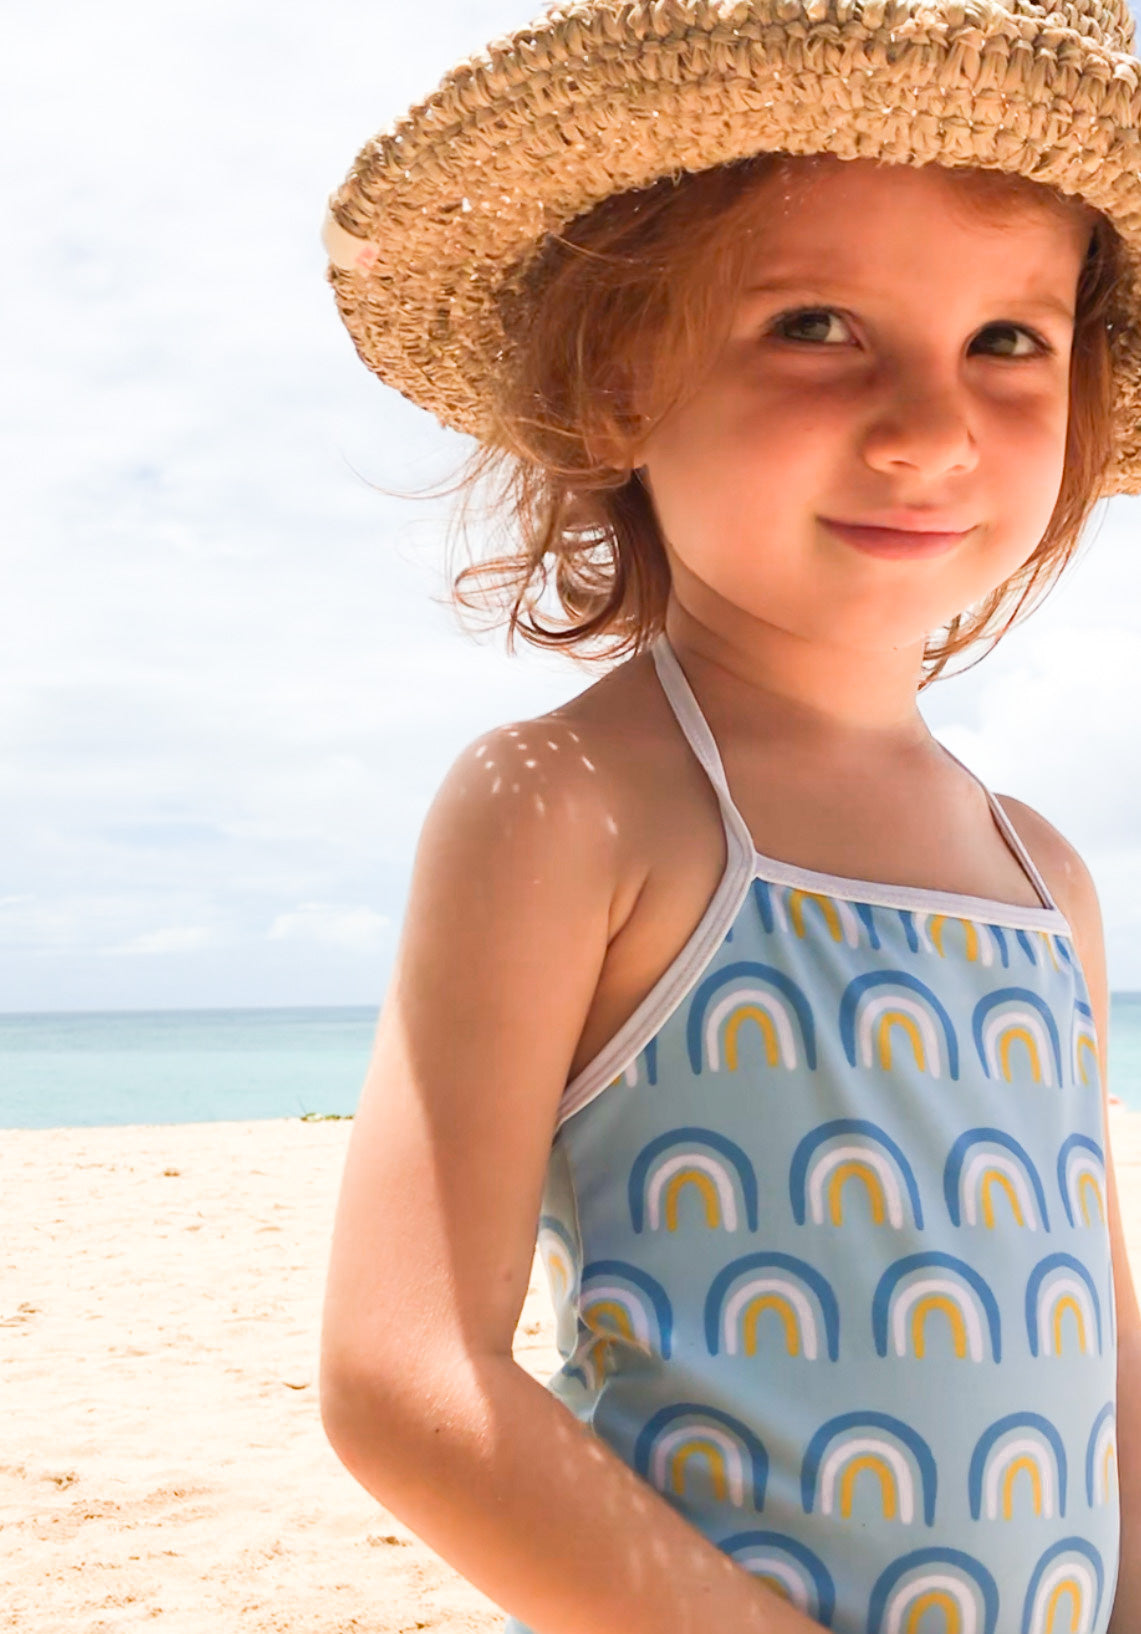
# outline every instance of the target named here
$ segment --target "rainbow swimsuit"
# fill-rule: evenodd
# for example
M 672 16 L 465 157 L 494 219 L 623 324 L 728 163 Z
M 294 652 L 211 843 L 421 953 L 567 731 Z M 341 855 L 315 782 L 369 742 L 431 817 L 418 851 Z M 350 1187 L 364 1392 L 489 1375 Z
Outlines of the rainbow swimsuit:
M 986 791 L 996 821 L 1047 905 L 1033 908 L 817 873 L 759 856 L 729 794 L 715 742 L 665 636 L 652 649 L 658 674 L 681 727 L 719 794 L 728 848 L 726 872 L 690 942 L 615 1038 L 566 1088 L 553 1141 L 539 1229 L 564 1362 L 547 1387 L 710 1540 L 824 1626 L 850 1634 L 1104 1634 L 1112 1609 L 1118 1561 L 1114 1297 L 1105 1201 L 1105 1143 L 1094 1022 L 1069 926 L 997 801 Z

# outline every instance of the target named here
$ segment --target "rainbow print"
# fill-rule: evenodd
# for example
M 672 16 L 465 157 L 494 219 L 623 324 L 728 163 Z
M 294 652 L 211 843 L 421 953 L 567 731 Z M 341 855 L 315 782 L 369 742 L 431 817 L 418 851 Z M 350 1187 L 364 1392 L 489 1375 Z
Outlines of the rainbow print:
M 705 1332 L 709 1354 L 756 1356 L 762 1319 L 770 1315 L 769 1329 L 775 1328 L 787 1354 L 815 1361 L 825 1356 L 836 1362 L 839 1351 L 839 1306 L 831 1285 L 817 1270 L 799 1258 L 780 1253 L 746 1255 L 731 1262 L 717 1274 L 709 1289 L 705 1306 Z
M 981 1563 L 962 1551 L 940 1547 L 915 1550 L 892 1563 L 878 1578 L 869 1600 L 868 1634 L 913 1634 L 932 1625 L 926 1613 L 937 1611 L 941 1614 L 940 1634 L 995 1634 L 999 1607 L 999 1591 L 991 1574 Z
M 653 1038 L 637 1056 L 627 1065 L 623 1071 L 609 1081 L 605 1088 L 613 1089 L 622 1084 L 629 1088 L 638 1087 L 643 1081 L 642 1071 L 640 1063 L 644 1062 L 645 1070 L 645 1081 L 652 1086 L 657 1083 L 657 1039 Z
M 578 1251 L 572 1236 L 561 1220 L 551 1214 L 542 1214 L 539 1221 L 537 1243 L 547 1276 L 553 1304 L 557 1309 L 573 1299 L 578 1283 Z
M 947 953 L 944 944 L 948 926 L 957 927 L 954 938 L 955 942 L 961 945 L 967 963 L 978 963 L 989 968 L 995 962 L 995 946 L 993 937 L 982 934 L 988 927 L 979 925 L 972 921 L 958 916 L 941 913 L 928 913 L 921 916 L 925 944 L 942 958 L 947 958 Z
M 682 1223 L 682 1200 L 688 1188 L 694 1194 L 699 1208 L 688 1215 L 706 1228 L 737 1232 L 745 1223 L 750 1231 L 757 1231 L 758 1189 L 754 1168 L 742 1148 L 717 1131 L 694 1126 L 671 1129 L 649 1142 L 634 1159 L 628 1180 L 628 1197 L 633 1230 L 640 1233 L 647 1223 L 651 1230 L 677 1231 Z
M 759 1033 L 763 1063 L 769 1068 L 794 1070 L 800 1065 L 799 1048 L 803 1048 L 805 1065 L 812 1071 L 816 1068 L 815 1024 L 811 1006 L 801 988 L 779 969 L 756 961 L 739 961 L 715 971 L 696 987 L 687 1013 L 686 1034 L 690 1064 L 694 1073 L 699 1075 L 706 1064 L 711 1071 L 738 1070 L 741 1032 L 747 1023 Z
M 835 1606 L 835 1588 L 828 1570 L 814 1553 L 797 1539 L 772 1531 L 755 1530 L 736 1534 L 722 1541 L 718 1546 L 752 1575 L 823 1627 L 831 1627 Z
M 1087 1499 L 1091 1508 L 1101 1506 L 1110 1502 L 1117 1489 L 1117 1455 L 1115 1409 L 1113 1403 L 1107 1403 L 1096 1417 L 1088 1442 L 1086 1458 L 1086 1481 Z
M 629 1346 L 668 1359 L 671 1353 L 673 1317 L 670 1301 L 662 1285 L 639 1267 L 619 1259 L 599 1259 L 584 1265 L 579 1306 L 582 1321 L 588 1329 L 614 1346 Z
M 857 1499 L 862 1493 L 869 1516 L 906 1525 L 915 1522 L 920 1500 L 926 1525 L 934 1525 L 937 1478 L 935 1462 L 928 1444 L 915 1430 L 894 1416 L 872 1411 L 856 1411 L 829 1420 L 811 1437 L 802 1466 L 802 1501 L 805 1513 L 840 1514 L 843 1519 L 860 1518 L 854 1514 Z
M 765 933 L 770 936 L 776 931 L 786 935 L 791 931 L 801 940 L 807 935 L 806 904 L 811 906 L 813 918 L 822 922 L 834 942 L 843 942 L 854 948 L 860 946 L 860 921 L 866 926 L 873 946 L 878 945 L 870 919 L 870 911 L 864 905 L 799 888 L 774 884 L 756 877 L 751 883 L 751 894 Z
M 972 1519 L 1013 1520 L 1027 1493 L 1033 1516 L 1050 1519 L 1066 1514 L 1067 1461 L 1064 1445 L 1056 1427 L 1040 1415 L 1030 1412 L 1016 1412 L 998 1420 L 983 1433 L 972 1455 L 968 1479 L 968 1488 Z
M 1100 1066 L 1097 1036 L 1091 1006 L 1080 1000 L 1075 1000 L 1071 1037 L 1070 1061 L 1074 1084 L 1100 1089 Z
M 1031 1230 L 1050 1230 L 1045 1193 L 1037 1168 L 1023 1146 L 1006 1132 L 989 1126 L 967 1130 L 953 1145 L 944 1170 L 944 1192 L 950 1219 L 954 1226 L 983 1224 L 990 1231 L 996 1226 L 996 1200 L 1000 1200 L 1000 1218 Z
M 1093 1355 L 1095 1341 L 1098 1355 L 1102 1350 L 1101 1305 L 1093 1279 L 1084 1265 L 1070 1254 L 1058 1253 L 1041 1260 L 1031 1273 L 1026 1290 L 1025 1309 L 1030 1348 L 1033 1356 L 1061 1356 L 1074 1347 L 1084 1355 Z M 1072 1335 L 1072 1342 L 1067 1347 L 1067 1335 Z
M 976 1005 L 972 1020 L 973 1035 L 980 1060 L 988 1077 L 1004 1079 L 1008 1083 L 1013 1080 L 1012 1059 L 1016 1046 L 1020 1046 L 1023 1059 L 1028 1060 L 1034 1082 L 1057 1088 L 1062 1082 L 1061 1048 L 1056 1021 L 1047 1003 L 1041 996 L 1026 988 L 1012 986 L 996 990 L 986 996 Z
M 717 1501 L 762 1512 L 768 1473 L 768 1455 L 761 1441 L 747 1425 L 720 1409 L 688 1401 L 660 1409 L 640 1430 L 634 1449 L 634 1470 L 666 1497 L 686 1498 L 692 1485 L 695 1497 L 699 1495 L 702 1471 L 707 1492 Z
M 897 1230 L 904 1229 L 908 1214 L 916 1229 L 923 1229 L 923 1210 L 913 1169 L 902 1150 L 887 1132 L 871 1121 L 860 1119 L 837 1119 L 819 1126 L 801 1140 L 792 1157 L 789 1180 L 791 1206 L 796 1223 L 843 1225 L 846 1190 L 850 1181 L 856 1181 L 875 1224 L 886 1224 Z
M 958 1039 L 948 1012 L 932 988 L 907 972 L 898 970 L 872 971 L 853 978 L 843 993 L 839 1013 L 840 1035 L 850 1064 L 892 1071 L 892 1028 L 899 1027 L 919 1070 L 938 1081 L 947 1072 L 952 1080 L 959 1078 Z
M 1102 1147 L 1092 1139 L 1075 1133 L 1065 1141 L 1060 1150 L 1057 1165 L 1058 1184 L 1065 1212 L 1070 1225 L 1074 1227 L 1104 1225 L 1107 1219 L 1105 1159 Z
M 911 1354 L 920 1360 L 927 1354 L 930 1318 L 937 1314 L 946 1321 L 955 1356 L 981 1364 L 986 1358 L 987 1347 L 994 1362 L 1002 1361 L 999 1307 L 989 1286 L 974 1268 L 954 1256 L 935 1251 L 909 1256 L 896 1262 L 883 1274 L 873 1295 L 872 1314 L 873 1335 L 879 1356 L 886 1357 L 889 1347 L 898 1358 Z
M 1098 1614 L 1104 1587 L 1104 1571 L 1099 1552 L 1082 1538 L 1071 1537 L 1058 1542 L 1044 1553 L 1032 1575 L 1024 1606 L 1021 1634 L 1090 1634 Z

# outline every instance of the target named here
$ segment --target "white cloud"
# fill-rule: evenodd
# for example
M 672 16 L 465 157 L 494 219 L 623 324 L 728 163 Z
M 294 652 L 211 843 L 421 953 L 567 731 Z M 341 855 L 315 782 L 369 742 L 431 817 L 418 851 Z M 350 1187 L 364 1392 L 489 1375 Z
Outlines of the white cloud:
M 119 955 L 157 955 L 178 954 L 197 951 L 210 946 L 214 940 L 213 933 L 205 926 L 170 926 L 139 935 L 127 943 L 107 949 L 109 953 Z
M 308 902 L 275 917 L 267 933 L 270 940 L 298 940 L 311 942 L 320 946 L 341 948 L 356 952 L 374 952 L 382 946 L 391 922 L 388 916 L 382 915 L 365 906 L 349 907 L 330 903 Z

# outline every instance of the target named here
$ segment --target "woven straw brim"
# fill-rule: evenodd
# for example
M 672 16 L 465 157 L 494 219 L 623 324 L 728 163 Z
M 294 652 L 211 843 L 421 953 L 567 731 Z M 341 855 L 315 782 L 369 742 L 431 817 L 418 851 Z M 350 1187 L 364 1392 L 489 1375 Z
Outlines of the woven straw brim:
M 1104 493 L 1141 492 L 1141 65 L 1128 49 L 1106 49 L 1104 37 L 1131 44 L 1129 16 L 1095 2 L 1066 28 L 989 3 L 926 6 L 822 0 L 742 0 L 739 4 L 660 0 L 645 4 L 583 2 L 554 11 L 450 72 L 435 93 L 363 149 L 329 209 L 330 283 L 360 357 L 380 378 L 454 429 L 484 437 L 510 352 L 499 318 L 501 291 L 519 288 L 546 234 L 560 229 L 611 194 L 766 151 L 998 169 L 1078 195 L 1111 220 L 1125 241 L 1126 265 L 1114 315 L 1115 461 Z

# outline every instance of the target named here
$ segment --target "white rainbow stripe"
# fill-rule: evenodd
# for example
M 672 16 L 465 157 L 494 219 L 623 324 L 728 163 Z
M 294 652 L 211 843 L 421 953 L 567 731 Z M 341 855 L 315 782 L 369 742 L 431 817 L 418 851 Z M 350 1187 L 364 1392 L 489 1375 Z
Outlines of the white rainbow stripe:
M 942 1611 L 944 1634 L 982 1634 L 981 1610 L 977 1587 L 946 1571 L 932 1571 L 899 1586 L 892 1594 L 887 1605 L 883 1624 L 884 1634 L 911 1634 L 920 1627 L 928 1611 L 938 1608 Z
M 996 956 L 993 934 L 979 934 L 990 929 L 958 916 L 932 912 L 914 915 L 919 938 L 926 950 L 936 952 L 941 958 L 947 956 L 944 944 L 946 925 L 958 925 L 963 933 L 965 957 L 968 963 L 977 962 L 987 968 L 994 964 Z
M 1115 1413 L 1112 1405 L 1108 1405 L 1098 1416 L 1091 1435 L 1087 1456 L 1087 1496 L 1091 1507 L 1101 1506 L 1110 1502 L 1118 1487 Z
M 803 939 L 806 933 L 806 905 L 811 904 L 817 909 L 834 941 L 842 941 L 854 949 L 860 945 L 861 927 L 859 919 L 851 903 L 846 900 L 792 886 L 770 888 L 770 892 L 774 921 L 781 932 L 787 934 L 790 928 L 797 937 Z
M 1041 1354 L 1048 1357 L 1061 1355 L 1064 1351 L 1064 1317 L 1071 1313 L 1076 1319 L 1078 1344 L 1082 1354 L 1091 1355 L 1096 1354 L 1097 1319 L 1091 1294 L 1086 1283 L 1074 1275 L 1055 1275 L 1046 1280 L 1037 1295 L 1037 1322 Z
M 656 1348 L 656 1323 L 652 1322 L 643 1302 L 632 1290 L 619 1284 L 593 1280 L 582 1298 L 581 1311 L 584 1324 L 599 1336 L 609 1331 L 650 1352 Z
M 691 1423 L 663 1432 L 656 1441 L 651 1459 L 651 1476 L 653 1484 L 659 1491 L 684 1495 L 688 1462 L 694 1458 L 704 1460 L 717 1497 L 742 1508 L 746 1501 L 746 1474 L 743 1451 L 737 1439 L 725 1429 L 706 1423 L 696 1426 Z
M 1055 1088 L 1054 1066 L 1052 1044 L 1042 1017 L 1033 1007 L 1004 1007 L 995 1011 L 983 1022 L 982 1033 L 984 1060 L 990 1072 L 1012 1082 L 1010 1059 L 1015 1043 L 1023 1043 L 1028 1051 L 1034 1080 Z
M 1075 1005 L 1071 1035 L 1070 1057 L 1074 1083 L 1100 1089 L 1100 1064 L 1097 1036 L 1090 1007 L 1078 1001 Z
M 983 1321 L 977 1295 L 951 1276 L 916 1277 L 895 1292 L 891 1306 L 891 1329 L 894 1353 L 901 1358 L 912 1352 L 921 1358 L 925 1351 L 925 1326 L 928 1316 L 937 1311 L 945 1315 L 950 1322 L 956 1354 L 981 1363 L 985 1356 Z
M 1014 1436 L 1001 1444 L 988 1459 L 983 1484 L 983 1513 L 988 1520 L 1013 1519 L 1015 1487 L 1020 1475 L 1027 1474 L 1030 1480 L 1034 1515 L 1053 1519 L 1058 1513 L 1058 1491 L 1053 1453 L 1038 1435 Z
M 998 1588 L 989 1571 L 977 1559 L 958 1550 L 939 1547 L 915 1550 L 893 1562 L 878 1578 L 870 1596 L 867 1626 L 868 1634 L 918 1634 L 919 1629 L 937 1629 L 939 1634 L 995 1634 L 999 1604 Z
M 890 1039 L 892 1026 L 900 1025 L 910 1040 L 914 1059 L 921 1070 L 937 1080 L 942 1077 L 941 1048 L 942 1028 L 922 1000 L 898 989 L 872 991 L 861 1001 L 856 1026 L 856 1042 L 859 1064 L 869 1068 L 878 1065 L 889 1070 L 892 1064 Z
M 828 1516 L 838 1511 L 843 1518 L 851 1518 L 856 1484 L 861 1474 L 869 1471 L 879 1483 L 882 1511 L 885 1519 L 898 1519 L 903 1525 L 911 1524 L 915 1520 L 916 1496 L 914 1475 L 908 1459 L 896 1444 L 884 1435 L 869 1434 L 864 1436 L 854 1435 L 840 1442 L 827 1453 L 822 1461 L 819 1482 L 819 1509 Z
M 706 1223 L 711 1226 L 719 1225 L 729 1232 L 737 1231 L 740 1225 L 737 1197 L 734 1181 L 725 1163 L 710 1152 L 692 1148 L 663 1158 L 655 1167 L 646 1189 L 646 1210 L 650 1229 L 676 1230 L 679 1196 L 684 1186 L 695 1185 L 705 1202 Z
M 742 1333 L 747 1354 L 756 1354 L 755 1317 L 760 1310 L 773 1307 L 782 1318 L 785 1329 L 787 1351 L 790 1355 L 801 1353 L 809 1360 L 817 1360 L 821 1350 L 816 1313 L 802 1286 L 789 1277 L 770 1274 L 755 1277 L 743 1282 L 726 1301 L 722 1318 L 722 1336 L 725 1352 L 730 1355 L 739 1354 Z
M 1073 1225 L 1091 1226 L 1104 1224 L 1107 1218 L 1106 1207 L 1106 1180 L 1104 1159 L 1086 1146 L 1073 1143 L 1065 1150 L 1063 1168 L 1063 1193 L 1068 1217 Z
M 1047 1568 L 1037 1585 L 1025 1624 L 1028 1634 L 1091 1634 L 1099 1596 L 1099 1590 L 1094 1570 L 1088 1561 L 1071 1555 Z
M 969 1225 L 979 1224 L 980 1212 L 988 1228 L 994 1228 L 994 1212 L 991 1190 L 997 1182 L 1001 1190 L 1005 1192 L 1017 1224 L 1033 1231 L 1039 1229 L 1038 1207 L 1024 1171 L 1014 1158 L 991 1150 L 978 1153 L 967 1162 L 963 1174 L 964 1213 Z
M 850 1140 L 823 1150 L 813 1161 L 809 1170 L 807 1190 L 810 1217 L 815 1224 L 842 1223 L 842 1199 L 844 1186 L 849 1178 L 857 1178 L 863 1183 L 876 1220 L 884 1219 L 897 1230 L 904 1227 L 903 1189 L 897 1167 L 889 1154 L 871 1140 Z
M 733 988 L 710 1008 L 705 1020 L 703 1039 L 705 1058 L 712 1070 L 720 1070 L 723 1064 L 720 1046 L 721 1028 L 725 1027 L 725 1060 L 730 1070 L 736 1070 L 739 1058 L 737 1044 L 738 1031 L 746 1020 L 755 1023 L 761 1032 L 768 1065 L 795 1069 L 798 1065 L 796 1034 L 798 1028 L 787 1002 L 774 990 L 757 986 Z

